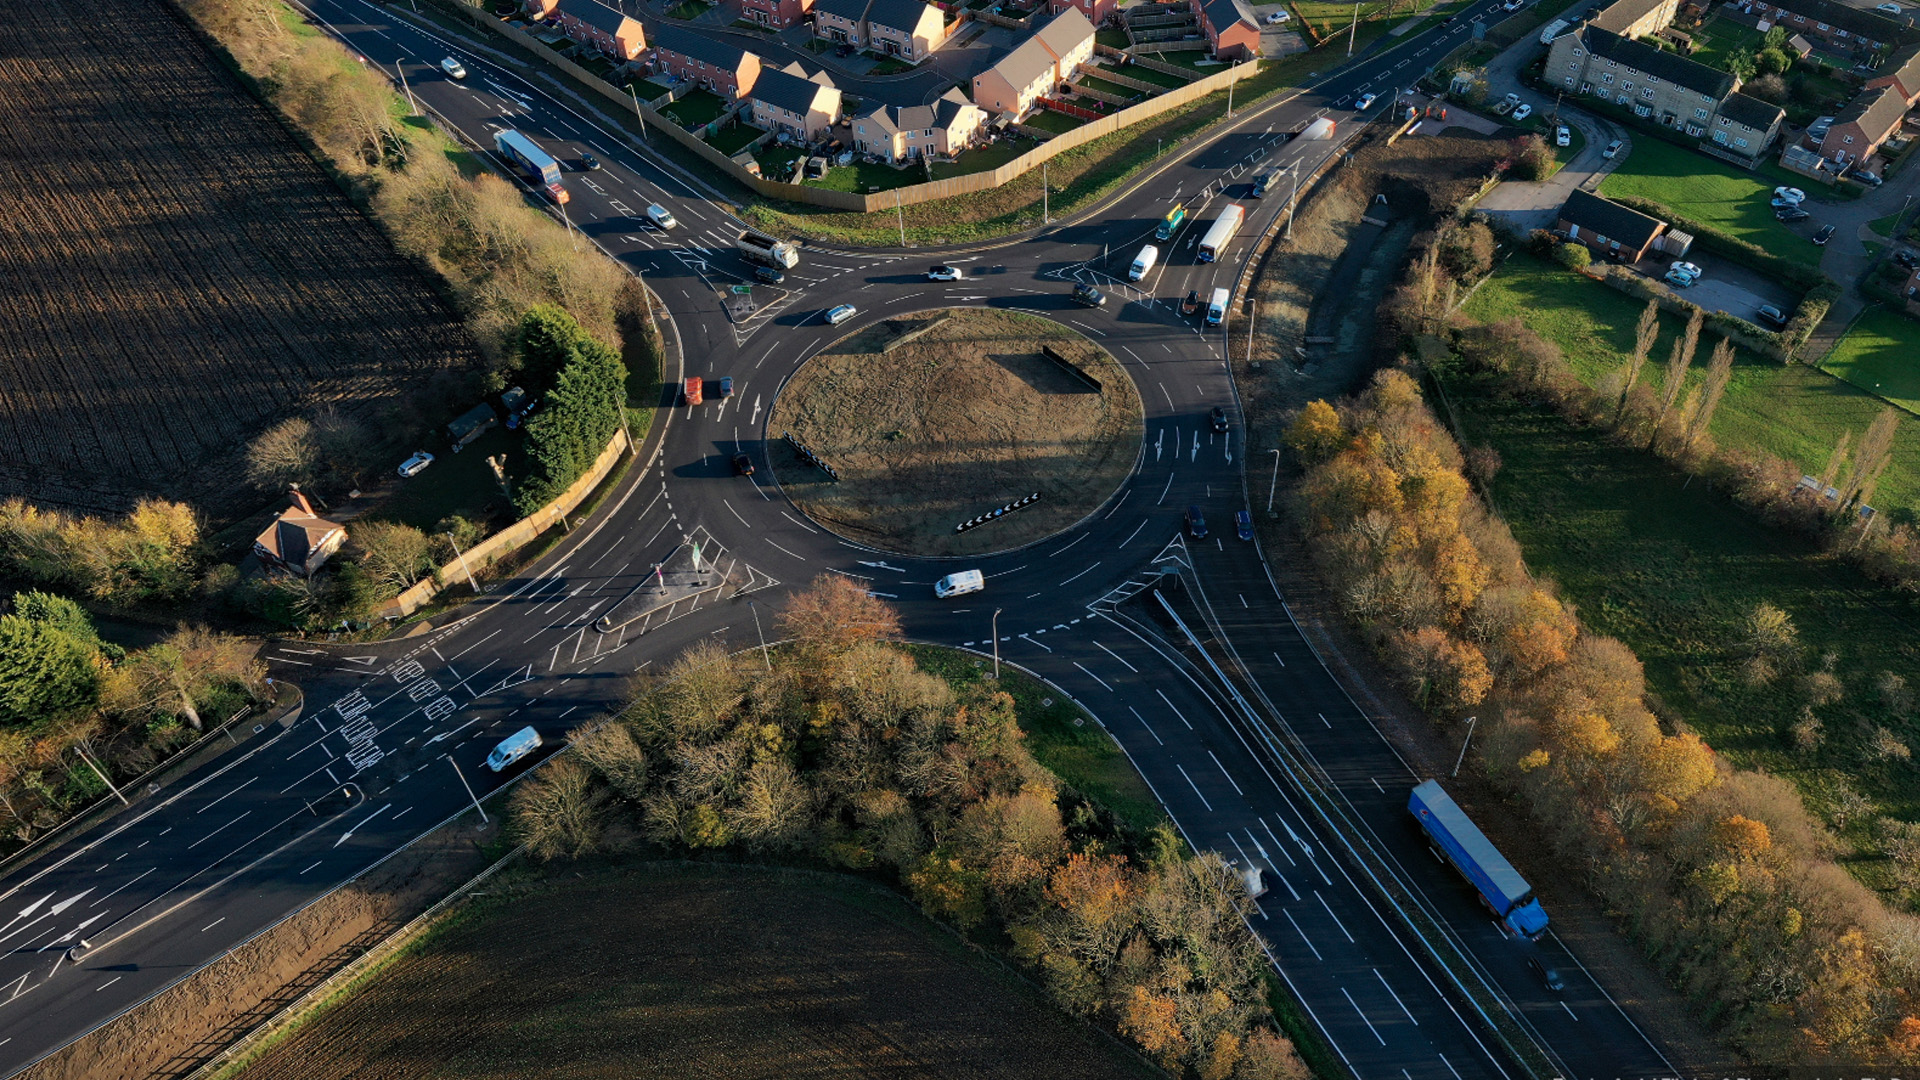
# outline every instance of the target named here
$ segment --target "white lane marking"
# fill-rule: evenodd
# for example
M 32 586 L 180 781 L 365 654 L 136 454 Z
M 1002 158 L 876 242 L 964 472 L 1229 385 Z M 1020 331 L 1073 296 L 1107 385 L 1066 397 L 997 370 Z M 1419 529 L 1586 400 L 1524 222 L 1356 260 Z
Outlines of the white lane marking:
M 236 793 L 258 779 L 257 776 L 250 778 L 226 793 L 217 798 L 195 813 L 203 813 L 228 797 Z
M 767 543 L 788 555 L 800 561 L 808 561 L 803 557 L 787 549 L 768 538 Z
M 1176 763 L 1176 768 L 1181 772 L 1182 776 L 1188 780 L 1189 784 L 1192 789 L 1209 812 L 1214 811 L 1207 799 L 1184 769 L 1184 767 Z
M 1138 673 L 1138 669 L 1126 661 L 1103 644 L 1096 641 L 1094 644 L 1101 649 L 1128 668 L 1128 670 L 1133 672 Z
M 1225 768 L 1213 751 L 1208 750 L 1209 755 L 1237 793 L 1244 797 L 1244 793 Z
M 1317 949 L 1298 924 L 1289 911 L 1282 909 L 1289 921 L 1294 927 L 1296 931 L 1313 954 L 1317 960 L 1324 962 L 1323 957 L 1318 953 Z
M 1164 746 L 1164 740 L 1161 739 L 1135 707 L 1129 706 L 1130 710 L 1155 739 L 1158 744 Z
M 222 831 L 250 815 L 252 810 L 242 812 L 239 816 L 202 837 L 188 846 L 189 851 Z
M 1347 938 L 1350 943 L 1356 943 L 1351 935 L 1333 912 L 1324 897 L 1319 891 L 1315 889 L 1314 894 L 1316 898 L 1322 905 L 1329 917 Z
M 1098 683 L 1105 689 L 1112 693 L 1113 688 L 1098 676 L 1082 665 L 1077 661 L 1073 661 L 1074 665 Z
M 1342 992 L 1356 1012 L 1379 1042 L 1382 1047 L 1386 1046 L 1386 1042 L 1371 1022 L 1360 1009 L 1358 1005 L 1343 986 Z
M 1383 987 L 1401 1008 L 1408 1018 L 1415 1026 L 1419 1026 L 1417 1020 L 1392 988 L 1377 969 L 1373 971 Z
M 1187 726 L 1189 730 L 1193 730 L 1193 726 L 1171 702 L 1162 691 L 1156 688 L 1156 692 L 1169 709 Z

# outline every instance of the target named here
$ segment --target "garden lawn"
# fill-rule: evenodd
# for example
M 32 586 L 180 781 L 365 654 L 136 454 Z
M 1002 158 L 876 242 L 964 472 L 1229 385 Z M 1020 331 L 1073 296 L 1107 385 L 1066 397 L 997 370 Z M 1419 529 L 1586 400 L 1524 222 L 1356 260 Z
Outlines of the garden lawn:
M 1088 88 L 1129 101 L 1143 97 L 1145 92 L 1089 75 L 1082 75 L 1076 85 Z
M 1804 365 L 1781 365 L 1739 350 L 1732 379 L 1712 423 L 1711 434 L 1722 446 L 1771 454 L 1790 461 L 1806 474 L 1819 474 L 1840 434 L 1850 430 L 1857 441 L 1886 403 L 1848 382 Z M 1519 316 L 1527 326 L 1560 346 L 1576 375 L 1591 386 L 1620 368 L 1633 347 L 1635 326 L 1645 304 L 1608 286 L 1521 252 L 1512 257 L 1464 306 L 1467 313 L 1486 322 Z M 1896 440 L 1893 461 L 1882 480 L 1876 502 L 1884 509 L 1911 514 L 1920 503 L 1920 422 L 1904 423 Z M 1663 314 L 1661 336 L 1640 381 L 1657 390 L 1668 349 L 1683 320 Z M 1694 359 L 1693 378 L 1704 372 L 1715 338 L 1705 331 Z
M 661 84 L 645 80 L 639 80 L 630 84 L 631 91 L 643 102 L 650 103 L 671 92 L 669 87 Z
M 720 117 L 726 110 L 726 101 L 713 93 L 703 90 L 696 90 L 660 110 L 661 114 L 690 130 L 712 122 Z
M 1742 48 L 1757 52 L 1765 35 L 1756 29 L 1745 27 L 1724 18 L 1714 17 L 1707 20 L 1701 27 L 1688 31 L 1696 45 L 1696 49 L 1689 59 L 1723 71 L 1728 70 L 1727 63 L 1730 56 Z
M 964 151 L 950 164 L 937 162 L 931 167 L 934 180 L 995 169 L 1032 149 L 1030 144 L 1002 140 L 989 145 Z
M 1920 654 L 1910 646 L 1919 611 L 1805 538 L 1765 527 L 1746 511 L 1639 449 L 1624 447 L 1603 431 L 1576 428 L 1549 410 L 1512 401 L 1465 377 L 1445 380 L 1467 444 L 1492 446 L 1503 464 L 1492 484 L 1492 499 L 1536 573 L 1555 580 L 1592 631 L 1624 640 L 1642 660 L 1659 712 L 1683 719 L 1718 752 L 1739 766 L 1764 769 L 1799 786 L 1817 812 L 1827 812 L 1849 788 L 1887 815 L 1920 820 L 1920 773 L 1902 763 L 1872 760 L 1864 745 L 1873 725 L 1884 724 L 1909 743 L 1920 741 L 1920 723 L 1894 716 L 1881 706 L 1873 682 L 1887 670 L 1920 685 Z M 1806 700 L 1788 675 L 1767 686 L 1751 686 L 1741 677 L 1743 620 L 1763 601 L 1790 614 L 1814 669 L 1830 651 L 1846 696 L 1815 711 L 1824 726 L 1824 745 L 1811 753 L 1797 750 L 1786 734 Z M 1885 863 L 1875 857 L 1841 859 L 1868 884 L 1885 885 Z M 1841 835 L 1864 850 L 1873 848 L 1872 814 L 1857 814 Z
M 666 11 L 668 17 L 677 19 L 690 20 L 697 18 L 708 10 L 710 5 L 699 0 L 685 0 Z
M 424 472 L 413 478 L 397 478 L 390 494 L 371 511 L 368 517 L 412 525 L 431 535 L 437 523 L 452 515 L 489 525 L 489 532 L 515 517 L 486 459 L 498 455 L 520 456 L 520 435 L 497 425 L 456 454 L 443 450 L 435 451 L 435 460 Z
M 1041 110 L 1025 121 L 1024 125 L 1060 134 L 1064 134 L 1084 125 L 1088 121 L 1047 110 Z
M 1176 89 L 1186 86 L 1191 80 L 1177 75 L 1149 68 L 1141 64 L 1134 63 L 1118 67 L 1115 70 L 1135 80 L 1172 89 Z
M 925 182 L 927 175 L 922 167 L 897 168 L 883 163 L 868 164 L 857 157 L 850 166 L 834 166 L 823 179 L 806 181 L 809 185 L 832 190 L 862 194 Z
M 718 151 L 729 156 L 739 152 L 765 133 L 746 124 L 736 123 L 705 140 Z
M 1600 195 L 1611 197 L 1629 196 L 1655 201 L 1686 217 L 1752 243 L 1772 253 L 1813 266 L 1819 265 L 1821 250 L 1777 221 L 1769 202 L 1773 185 L 1765 175 L 1741 172 L 1714 159 L 1653 138 L 1636 138 L 1631 152 L 1601 184 Z
M 1881 308 L 1872 308 L 1861 317 L 1820 363 L 1821 367 L 1854 385 L 1893 402 L 1910 412 L 1920 413 L 1920 324 L 1902 314 Z

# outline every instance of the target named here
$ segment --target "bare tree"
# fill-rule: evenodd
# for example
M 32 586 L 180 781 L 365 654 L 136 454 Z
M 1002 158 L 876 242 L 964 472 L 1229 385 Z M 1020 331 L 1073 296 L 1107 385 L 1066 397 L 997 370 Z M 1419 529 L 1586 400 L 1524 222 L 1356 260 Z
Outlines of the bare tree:
M 1846 486 L 1842 488 L 1838 504 L 1842 509 L 1857 501 L 1863 503 L 1868 499 L 1891 460 L 1894 439 L 1898 429 L 1900 415 L 1898 410 L 1888 406 L 1877 416 L 1860 442 L 1855 468 Z
M 277 423 L 255 438 L 248 448 L 246 469 L 248 479 L 255 487 L 268 491 L 282 490 L 293 484 L 309 484 L 317 473 L 320 459 L 319 445 L 311 422 L 303 417 L 292 417 Z
M 1707 431 L 1730 379 L 1734 355 L 1733 346 L 1728 338 L 1722 337 L 1712 354 L 1699 406 L 1691 417 L 1683 446 L 1690 451 Z
M 1703 313 L 1697 309 L 1690 319 L 1683 334 L 1675 340 L 1666 365 L 1661 404 L 1650 434 L 1648 447 L 1653 445 L 1662 426 L 1681 394 L 1704 321 Z
M 1656 301 L 1650 298 L 1636 326 L 1636 343 L 1623 380 L 1615 421 L 1616 427 L 1624 416 L 1630 394 L 1636 385 L 1659 332 L 1659 309 Z

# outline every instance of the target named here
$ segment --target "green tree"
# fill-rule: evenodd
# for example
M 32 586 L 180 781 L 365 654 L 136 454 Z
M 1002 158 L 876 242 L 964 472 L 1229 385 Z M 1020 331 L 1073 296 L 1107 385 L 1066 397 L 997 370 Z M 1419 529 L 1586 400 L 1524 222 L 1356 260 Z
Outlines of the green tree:
M 1755 56 L 1755 67 L 1760 76 L 1785 74 L 1792 66 L 1794 58 L 1782 48 L 1766 48 Z
M 1575 270 L 1583 269 L 1590 265 L 1592 260 L 1591 252 L 1582 244 L 1575 242 L 1566 242 L 1558 245 L 1554 250 L 1554 258 L 1559 264 L 1568 269 Z
M 554 385 L 561 371 L 572 361 L 583 333 L 578 323 L 565 311 L 553 305 L 541 304 L 530 309 L 522 316 L 516 341 L 522 387 L 536 397 Z
M 544 408 L 527 425 L 527 472 L 515 491 L 515 504 L 522 514 L 529 514 L 558 496 L 590 468 L 623 423 L 626 370 L 614 350 L 585 334 L 570 317 L 553 309 L 535 309 L 523 323 L 522 354 L 529 364 L 547 365 L 558 358 L 559 365 L 543 398 Z
M 0 725 L 11 726 L 25 725 L 42 726 L 93 707 L 98 697 L 100 671 L 97 651 L 89 642 L 62 630 L 57 623 L 36 621 L 17 614 L 0 616 Z

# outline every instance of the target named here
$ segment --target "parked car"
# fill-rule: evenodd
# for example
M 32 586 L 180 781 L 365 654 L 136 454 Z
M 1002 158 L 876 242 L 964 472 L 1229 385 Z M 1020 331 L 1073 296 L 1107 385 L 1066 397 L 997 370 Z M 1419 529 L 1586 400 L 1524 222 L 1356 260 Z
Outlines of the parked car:
M 1779 186 L 1774 189 L 1773 198 L 1777 200 L 1785 200 L 1794 204 L 1799 204 L 1805 200 L 1806 194 L 1802 189 L 1786 186 Z
M 1836 226 L 1829 224 L 1821 227 L 1812 238 L 1812 242 L 1818 246 L 1825 246 L 1829 241 L 1836 231 Z
M 1776 209 L 1775 216 L 1781 222 L 1789 223 L 1804 220 L 1812 216 L 1809 212 L 1794 205 Z
M 1671 264 L 1670 269 L 1683 272 L 1697 279 L 1705 275 L 1703 270 L 1695 264 L 1687 261 L 1676 261 Z
M 1284 23 L 1290 20 L 1291 15 L 1288 11 L 1280 10 L 1269 14 L 1266 21 L 1270 24 L 1276 25 Z
M 1361 95 L 1355 102 L 1353 107 L 1355 111 L 1363 111 L 1367 109 L 1374 103 L 1377 98 L 1376 94 L 1369 92 Z
M 1524 120 L 1532 115 L 1533 110 L 1531 104 L 1527 103 L 1522 103 L 1515 108 L 1511 114 L 1511 118 L 1516 121 Z
M 850 304 L 842 304 L 827 310 L 823 315 L 824 321 L 831 325 L 838 325 L 854 317 L 857 313 L 857 308 Z
M 602 166 L 599 160 L 589 153 L 582 153 L 579 160 L 579 171 L 596 171 L 600 170 Z
M 1664 280 L 1677 288 L 1688 288 L 1696 284 L 1698 279 L 1693 275 L 1677 269 L 1670 269 L 1664 276 Z
M 1623 148 L 1624 144 L 1622 140 L 1614 140 L 1607 146 L 1603 152 L 1603 158 L 1610 160 L 1615 158 Z
M 414 453 L 397 468 L 398 475 L 403 478 L 410 478 L 417 475 L 430 465 L 434 460 L 434 455 L 424 451 Z
M 467 76 L 467 71 L 457 59 L 452 57 L 447 57 L 440 62 L 440 67 L 446 75 L 455 80 L 464 80 Z
M 1561 124 L 1556 127 L 1555 134 L 1555 144 L 1559 147 L 1569 147 L 1571 144 L 1571 132 L 1567 125 Z
M 756 266 L 753 271 L 754 278 L 759 282 L 772 285 L 778 285 L 784 282 L 785 276 L 783 272 L 777 268 L 766 266 Z
M 1229 421 L 1226 410 L 1221 406 L 1216 406 L 1211 409 L 1209 420 L 1211 428 L 1215 433 L 1223 433 L 1229 430 Z
M 1756 311 L 1756 317 L 1761 321 L 1776 326 L 1784 326 L 1788 320 L 1778 307 L 1770 305 L 1763 305 Z
M 1196 540 L 1204 540 L 1208 535 L 1207 527 L 1201 509 L 1196 505 L 1191 505 L 1186 509 L 1185 522 L 1186 529 L 1190 538 Z
M 1075 302 L 1084 306 L 1093 307 L 1099 307 L 1104 305 L 1106 301 L 1105 295 L 1098 289 L 1090 285 L 1082 284 L 1075 286 L 1071 294 L 1071 299 Z
M 1882 185 L 1883 181 L 1881 177 L 1873 173 L 1861 171 L 1856 171 L 1848 175 L 1855 181 L 1876 188 Z
M 750 456 L 744 453 L 735 453 L 731 459 L 731 465 L 734 474 L 740 476 L 750 476 L 754 474 L 755 468 Z
M 1913 269 L 1920 266 L 1920 255 L 1909 249 L 1903 249 L 1894 253 L 1893 257 L 1894 261 L 1904 268 Z
M 1555 968 L 1548 964 L 1539 956 L 1530 955 L 1527 959 L 1527 964 L 1541 980 L 1545 987 L 1551 991 L 1557 992 L 1564 989 L 1564 980 Z
M 1776 197 L 1770 200 L 1770 205 L 1776 212 L 1799 209 L 1801 205 L 1799 201 Z
M 1875 10 L 1889 15 L 1898 16 L 1903 14 L 1903 9 L 1897 4 L 1889 2 L 1884 2 L 1877 5 Z
M 962 274 L 958 268 L 947 265 L 937 265 L 930 268 L 926 274 L 926 280 L 931 281 L 949 282 L 961 280 Z
M 1246 510 L 1240 510 L 1235 513 L 1236 535 L 1241 541 L 1249 541 L 1253 539 L 1253 530 L 1251 514 Z

